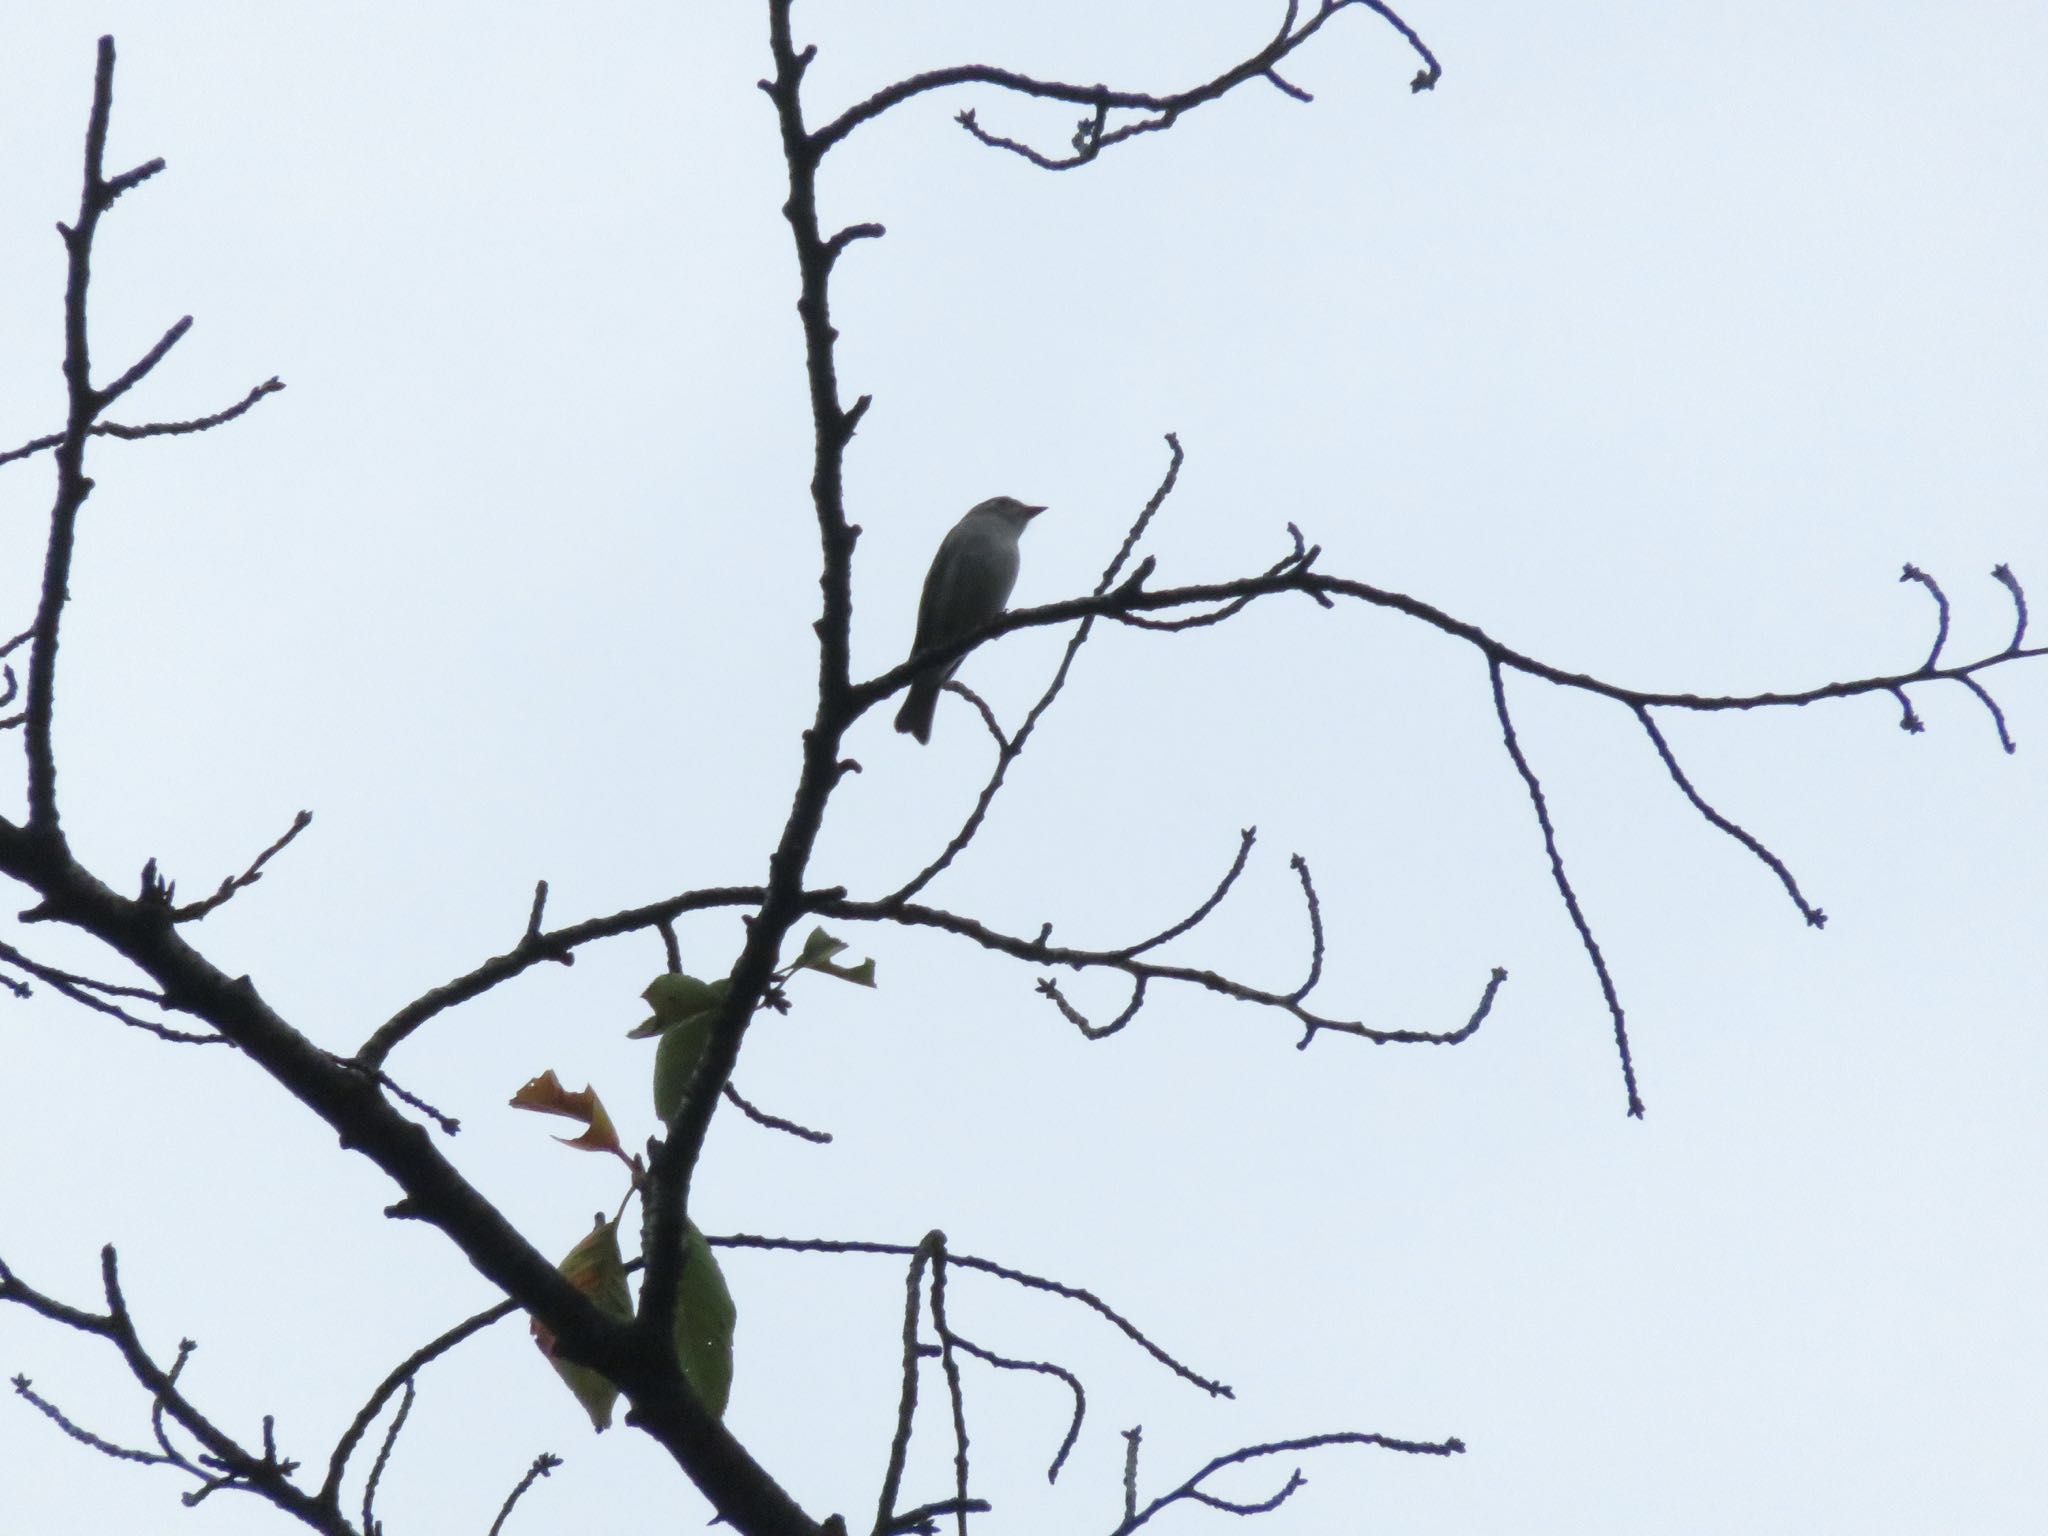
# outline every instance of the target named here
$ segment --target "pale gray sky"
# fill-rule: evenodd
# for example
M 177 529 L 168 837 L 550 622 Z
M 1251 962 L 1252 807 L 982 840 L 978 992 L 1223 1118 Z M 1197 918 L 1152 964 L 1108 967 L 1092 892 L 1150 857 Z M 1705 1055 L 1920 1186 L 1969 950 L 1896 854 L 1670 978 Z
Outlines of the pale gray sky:
M 1247 825 L 1262 831 L 1245 883 L 1181 956 L 1273 985 L 1299 977 L 1307 950 L 1289 853 L 1311 860 L 1330 937 L 1324 1004 L 1384 1027 L 1452 1028 L 1497 963 L 1512 972 L 1489 1024 L 1460 1049 L 1372 1049 L 1167 991 L 1119 1038 L 1089 1046 L 1031 990 L 1036 973 L 919 934 L 848 932 L 882 978 L 873 995 L 816 981 L 752 1036 L 737 1081 L 765 1106 L 837 1134 L 822 1151 L 721 1119 L 699 1189 L 707 1228 L 954 1244 L 1096 1290 L 1239 1399 L 1206 1402 L 1090 1318 L 960 1278 L 953 1320 L 981 1344 L 1081 1371 L 1089 1421 L 1057 1488 L 1042 1481 L 1067 1408 L 1050 1383 L 970 1376 L 975 1465 L 999 1532 L 1108 1530 L 1120 1507 L 1121 1429 L 1143 1423 L 1148 1493 L 1243 1442 L 1346 1428 L 1468 1442 L 1451 1462 L 1331 1450 L 1260 1533 L 2032 1532 L 2048 1502 L 2042 1086 L 2048 1083 L 2048 666 L 1992 673 L 2019 755 L 1961 689 L 1919 690 L 1914 738 L 1885 701 L 1664 724 L 1699 788 L 1784 857 L 1832 922 L 1812 933 L 1765 870 L 1688 809 L 1625 711 L 1521 681 L 1511 699 L 1630 1014 L 1648 1118 L 1628 1122 L 1608 1025 L 1469 649 L 1389 615 L 1293 602 L 1187 637 L 1099 634 L 974 852 L 931 896 L 1010 929 L 1113 945 L 1161 928 L 1208 891 Z M 103 226 L 93 310 L 103 371 L 191 312 L 195 330 L 124 410 L 130 420 L 215 410 L 274 372 L 289 390 L 205 439 L 98 447 L 59 685 L 68 824 L 89 863 L 124 882 L 151 856 L 197 894 L 311 808 L 313 829 L 203 937 L 316 1040 L 347 1050 L 399 1003 L 514 941 L 540 876 L 561 920 L 762 874 L 809 712 L 815 575 L 794 289 L 758 6 L 22 3 L 0 21 L 0 447 L 58 426 L 61 252 L 98 33 L 120 42 L 112 162 L 170 161 Z M 1552 662 L 1634 686 L 1744 692 L 1910 668 L 1931 643 L 1932 602 L 1897 576 L 1913 560 L 1951 595 L 1956 656 L 2003 645 L 2012 605 L 1986 573 L 2005 560 L 2048 606 L 2048 15 L 2018 4 L 1642 5 L 1411 8 L 1448 73 L 1411 98 L 1412 56 L 1369 14 L 1344 15 L 1288 72 L 1315 104 L 1250 90 L 1080 171 L 1052 177 L 972 143 L 951 114 L 1059 146 L 1075 114 L 976 91 L 925 99 L 857 135 L 827 165 L 826 217 L 890 227 L 840 266 L 841 381 L 877 399 L 849 458 L 860 672 L 901 659 L 930 549 L 966 504 L 1000 491 L 1052 506 L 1026 539 L 1020 604 L 1086 590 L 1182 437 L 1188 464 L 1147 548 L 1174 582 L 1263 567 L 1297 521 L 1333 571 L 1422 597 Z M 163 1046 L 42 998 L 1 1005 L 0 1253 L 28 1279 L 84 1303 L 109 1240 L 151 1344 L 201 1341 L 186 1384 L 226 1424 L 313 1462 L 391 1362 L 492 1297 L 445 1243 L 378 1215 L 393 1191 L 239 1058 Z M 637 998 L 661 954 L 637 938 L 534 975 L 423 1030 L 392 1068 L 465 1122 L 452 1155 L 547 1250 L 567 1250 L 619 1181 L 503 1101 L 542 1068 L 600 1089 L 631 1139 L 651 1129 Z M 597 1438 L 511 1323 L 432 1370 L 379 1500 L 389 1531 L 480 1531 L 535 1451 L 567 1457 L 511 1529 L 619 1528 L 704 1514 L 664 1457 L 627 1431 Z M 902 1274 L 893 1261 L 739 1256 L 735 1428 L 815 1513 L 871 1508 L 893 1405 Z M 816 117 L 909 70 L 971 60 L 1150 89 L 1189 84 L 1271 33 L 1278 3 L 799 6 Z M 952 699 L 924 752 L 869 720 L 815 872 L 871 894 L 918 867 L 971 801 L 989 753 Z M 0 1536 L 119 1530 L 277 1531 L 283 1518 L 245 1497 L 181 1511 L 175 1477 L 101 1462 L 11 1398 L 0 1404 Z M 108 1436 L 146 1440 L 144 1405 L 105 1352 L 0 1311 L 0 1360 Z M 26 623 L 51 469 L 0 468 L 0 633 Z M 1013 721 L 1051 668 L 1061 636 L 1037 631 L 974 656 L 963 675 Z M 949 1441 L 931 1418 L 909 1493 L 942 1496 Z M 692 964 L 722 969 L 737 923 L 686 925 Z M 1258 1498 L 1285 1480 L 1278 1464 L 1222 1490 Z M 1221 1530 L 1228 1516 L 1186 1509 L 1159 1530 Z M 1123 989 L 1080 979 L 1076 1001 L 1111 1012 Z

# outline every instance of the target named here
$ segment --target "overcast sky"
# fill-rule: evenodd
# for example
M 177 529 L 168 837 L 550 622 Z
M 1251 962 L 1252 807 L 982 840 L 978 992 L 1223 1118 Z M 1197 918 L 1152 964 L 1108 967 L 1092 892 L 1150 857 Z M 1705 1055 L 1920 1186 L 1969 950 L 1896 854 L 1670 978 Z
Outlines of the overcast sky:
M 847 931 L 881 977 L 872 995 L 810 978 L 750 1038 L 736 1081 L 754 1100 L 838 1138 L 818 1150 L 722 1116 L 692 1206 L 706 1229 L 910 1241 L 941 1226 L 956 1247 L 1093 1289 L 1238 1398 L 1205 1400 L 1088 1315 L 962 1276 L 952 1318 L 985 1347 L 1071 1366 L 1090 1388 L 1081 1448 L 1047 1490 L 1067 1403 L 1054 1383 L 968 1374 L 976 1472 L 997 1532 L 1109 1530 L 1121 1509 L 1121 1430 L 1143 1423 L 1146 1494 L 1245 1442 L 1344 1429 L 1468 1443 L 1451 1461 L 1326 1450 L 1262 1533 L 2034 1532 L 2048 1503 L 2048 1136 L 2048 664 L 1988 673 L 2020 752 L 1962 688 L 1918 689 L 1916 737 L 1888 699 L 1663 723 L 1700 792 L 1782 854 L 1830 924 L 1811 931 L 1768 871 L 1684 803 L 1626 710 L 1516 678 L 1509 698 L 1629 1014 L 1647 1117 L 1629 1121 L 1609 1026 L 1470 648 L 1390 614 L 1290 601 L 1187 636 L 1099 633 L 975 847 L 930 899 L 1010 930 L 1110 946 L 1153 933 L 1201 900 L 1251 825 L 1261 838 L 1232 901 L 1170 955 L 1277 987 L 1304 974 L 1309 946 L 1289 854 L 1311 861 L 1329 939 L 1323 1005 L 1383 1028 L 1455 1028 L 1497 964 L 1511 973 L 1488 1024 L 1461 1048 L 1374 1048 L 1167 990 L 1121 1036 L 1089 1045 L 1032 988 L 1039 973 L 921 933 Z M 60 678 L 61 789 L 80 856 L 123 889 L 150 856 L 196 896 L 312 809 L 309 833 L 198 936 L 316 1041 L 348 1051 L 403 1001 L 513 943 L 542 876 L 559 922 L 764 874 L 812 705 L 815 542 L 794 285 L 759 6 L 15 3 L 0 22 L 0 448 L 60 426 L 61 255 L 99 32 L 120 43 L 110 163 L 170 162 L 103 225 L 92 308 L 98 373 L 116 372 L 183 313 L 196 327 L 119 416 L 191 417 L 279 374 L 288 390 L 206 438 L 96 447 Z M 1416 4 L 1446 77 L 1416 98 L 1406 46 L 1366 12 L 1344 14 L 1287 71 L 1314 104 L 1253 88 L 1062 176 L 974 144 L 952 114 L 1057 149 L 1076 114 L 979 90 L 925 98 L 860 132 L 825 167 L 825 218 L 889 226 L 839 267 L 842 385 L 876 398 L 848 460 L 860 674 L 902 659 L 930 550 L 962 509 L 996 492 L 1050 505 L 1025 540 L 1020 604 L 1087 591 L 1182 439 L 1188 462 L 1146 548 L 1175 583 L 1263 568 L 1299 523 L 1329 571 L 1411 593 L 1555 664 L 1639 688 L 1753 692 L 1910 669 L 1932 643 L 1933 602 L 1898 574 L 1912 560 L 1949 593 L 1958 658 L 2009 639 L 2003 560 L 2048 608 L 2048 12 L 2020 4 Z M 173 1049 L 45 997 L 1 1004 L 0 1256 L 41 1288 L 88 1305 L 110 1240 L 149 1344 L 200 1341 L 185 1385 L 222 1424 L 314 1464 L 390 1364 L 494 1296 L 444 1241 L 380 1217 L 394 1191 L 244 1060 Z M 541 1069 L 599 1088 L 632 1141 L 652 1130 L 637 993 L 663 962 L 645 936 L 590 950 L 434 1022 L 392 1060 L 399 1080 L 464 1120 L 450 1154 L 546 1252 L 566 1251 L 621 1181 L 504 1101 Z M 514 1321 L 432 1368 L 379 1496 L 390 1533 L 480 1531 L 536 1451 L 567 1458 L 510 1530 L 694 1528 L 706 1511 L 662 1454 L 627 1430 L 596 1437 Z M 871 1509 L 894 1404 L 902 1273 L 895 1261 L 738 1255 L 734 1428 L 815 1514 Z M 1279 3 L 800 5 L 814 121 L 901 73 L 964 60 L 1154 90 L 1203 79 L 1271 34 Z M 972 712 L 949 696 L 927 750 L 865 720 L 813 873 L 879 895 L 925 862 L 970 805 L 990 756 Z M 0 1402 L 0 1536 L 120 1530 L 278 1531 L 285 1519 L 247 1497 L 180 1510 L 176 1475 L 101 1461 L 12 1398 Z M 0 1311 L 0 1360 L 105 1436 L 146 1444 L 146 1406 L 106 1350 Z M 52 480 L 49 458 L 0 468 L 0 634 L 27 624 Z M 1050 674 L 1062 635 L 1040 630 L 974 655 L 962 675 L 1014 723 Z M 720 973 L 740 942 L 729 914 L 684 925 L 690 967 Z M 950 1442 L 929 1417 L 907 1494 L 944 1496 Z M 0 934 L 61 962 L 93 952 L 41 927 Z M 1247 1500 L 1277 1489 L 1291 1461 L 1217 1485 Z M 1157 1529 L 1223 1530 L 1229 1515 L 1183 1509 Z M 1098 1017 L 1122 988 L 1062 981 Z

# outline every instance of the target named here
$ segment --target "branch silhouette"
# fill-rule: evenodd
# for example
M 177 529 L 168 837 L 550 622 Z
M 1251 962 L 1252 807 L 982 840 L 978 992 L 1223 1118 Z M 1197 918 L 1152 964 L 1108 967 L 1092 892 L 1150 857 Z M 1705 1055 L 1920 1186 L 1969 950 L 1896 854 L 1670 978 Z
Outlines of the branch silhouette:
M 750 1025 L 764 1007 L 787 1006 L 776 981 L 793 927 L 812 917 L 934 931 L 1039 970 L 1038 992 L 1091 1040 L 1124 1030 L 1159 993 L 1190 987 L 1278 1014 L 1299 1028 L 1298 1047 L 1335 1033 L 1377 1044 L 1458 1045 L 1488 1020 L 1507 975 L 1492 969 L 1469 1016 L 1440 1028 L 1384 1027 L 1309 1006 L 1326 968 L 1325 914 L 1305 857 L 1292 855 L 1308 926 L 1301 980 L 1261 985 L 1156 953 L 1194 939 L 1234 892 L 1256 849 L 1248 828 L 1221 878 L 1144 936 L 1096 946 L 1053 944 L 1051 922 L 1029 937 L 920 899 L 968 851 L 1101 620 L 1167 634 L 1224 624 L 1267 599 L 1299 596 L 1338 617 L 1346 601 L 1389 610 L 1472 648 L 1483 662 L 1504 745 L 1528 795 L 1557 891 L 1603 988 L 1631 1115 L 1643 1114 L 1621 996 L 1572 882 L 1542 781 L 1515 728 L 1508 674 L 1600 698 L 1629 711 L 1686 802 L 1770 870 L 1811 927 L 1825 922 L 1780 857 L 1698 790 L 1656 721 L 1665 712 L 1726 713 L 1882 695 L 1898 704 L 1904 729 L 1921 730 L 1910 691 L 1941 682 L 1961 686 L 1985 707 L 2006 752 L 2016 744 L 1985 679 L 1998 668 L 2048 655 L 2027 642 L 2026 593 L 2005 564 L 1991 572 L 2014 606 L 2014 633 L 2002 650 L 1949 662 L 1950 598 L 1930 575 L 1909 564 L 1901 579 L 1925 587 L 1937 607 L 1934 641 L 1918 666 L 1793 690 L 1730 696 L 1636 688 L 1544 661 L 1419 598 L 1320 568 L 1323 551 L 1292 524 L 1277 560 L 1246 575 L 1157 587 L 1158 563 L 1138 550 L 1177 486 L 1185 454 L 1169 433 L 1167 467 L 1087 594 L 1018 611 L 864 681 L 850 671 L 858 529 L 847 512 L 845 456 L 871 400 L 841 392 L 830 280 L 840 256 L 884 227 L 861 221 L 827 234 L 819 219 L 820 173 L 830 152 L 865 125 L 926 94 L 970 86 L 1084 110 L 1064 153 L 985 128 L 971 107 L 958 120 L 978 141 L 1054 171 L 1076 168 L 1254 83 L 1309 100 L 1281 67 L 1354 6 L 1389 25 L 1424 64 L 1410 88 L 1429 90 L 1443 71 L 1417 32 L 1379 0 L 1287 0 L 1272 38 L 1203 82 L 1167 94 L 1071 84 L 980 63 L 930 71 L 884 85 L 815 128 L 806 124 L 804 81 L 817 51 L 796 41 L 790 0 L 766 0 L 772 73 L 764 82 L 786 170 L 783 210 L 796 256 L 804 380 L 813 431 L 809 486 L 819 571 L 815 711 L 799 742 L 789 810 L 757 880 L 699 888 L 549 929 L 546 881 L 536 884 L 512 945 L 398 1007 L 348 1058 L 319 1047 L 270 1004 L 251 975 L 231 974 L 195 946 L 196 922 L 254 885 L 310 814 L 204 899 L 182 906 L 152 860 L 131 897 L 79 861 L 60 816 L 57 667 L 64 614 L 76 588 L 77 525 L 93 486 L 85 461 L 92 440 L 189 435 L 231 423 L 284 386 L 274 377 L 211 416 L 130 426 L 104 419 L 117 400 L 146 384 L 192 328 L 185 316 L 107 382 L 94 384 L 88 317 L 95 235 L 116 201 L 164 171 L 160 159 L 109 176 L 105 164 L 116 53 L 109 37 L 98 48 L 76 216 L 59 227 L 66 259 L 62 334 L 64 428 L 0 455 L 0 466 L 50 452 L 57 480 L 32 622 L 0 650 L 0 728 L 22 732 L 26 815 L 0 819 L 0 871 L 34 894 L 22 923 L 58 923 L 86 932 L 149 983 L 101 981 L 0 942 L 0 984 L 19 996 L 31 983 L 168 1040 L 229 1043 L 400 1188 L 389 1213 L 436 1229 L 505 1299 L 415 1351 L 384 1377 L 337 1442 L 318 1490 L 301 1489 L 266 1423 L 261 1449 L 241 1445 L 200 1414 L 179 1383 L 190 1345 L 165 1367 L 143 1348 L 120 1291 L 112 1247 L 102 1252 L 106 1313 L 78 1310 L 30 1288 L 0 1262 L 0 1300 L 112 1344 L 150 1398 L 155 1451 L 95 1435 L 20 1378 L 16 1390 L 68 1436 L 117 1458 L 173 1466 L 200 1480 L 191 1502 L 222 1489 L 253 1492 L 317 1531 L 356 1536 L 339 1503 L 350 1463 L 382 1415 L 392 1410 L 364 1488 L 361 1530 L 372 1531 L 376 1492 L 423 1367 L 497 1319 L 523 1310 L 552 1333 L 557 1354 L 607 1377 L 628 1399 L 627 1422 L 653 1440 L 743 1536 L 823 1536 L 846 1531 L 843 1517 L 814 1518 L 691 1389 L 673 1347 L 695 1176 L 720 1103 L 807 1141 L 828 1138 L 749 1105 L 732 1083 Z M 438 1016 L 601 940 L 655 932 L 679 972 L 678 917 L 717 909 L 743 914 L 746 926 L 692 1075 L 644 1163 L 640 1305 L 628 1321 L 597 1308 L 443 1153 L 419 1117 L 452 1134 L 455 1121 L 395 1084 L 385 1070 L 392 1052 Z M 1070 625 L 1057 667 L 1014 730 L 964 687 L 990 733 L 995 760 L 968 816 L 904 882 L 872 895 L 810 884 L 810 865 L 859 722 L 921 672 L 1018 631 Z M 1074 1416 L 1048 1471 L 1055 1478 L 1079 1434 L 1086 1402 L 1079 1376 L 1059 1365 L 996 1353 L 958 1330 L 958 1276 L 977 1273 L 1084 1304 L 1178 1377 L 1216 1397 L 1231 1390 L 1168 1354 L 1122 1314 L 1076 1286 L 952 1251 L 937 1229 L 916 1245 L 733 1234 L 714 1247 L 908 1258 L 900 1401 L 874 1531 L 915 1530 L 989 1508 L 970 1488 L 966 1360 L 1054 1377 L 1073 1393 Z M 1464 1444 L 1349 1431 L 1244 1446 L 1215 1458 L 1149 1503 L 1138 1495 L 1140 1431 L 1127 1431 L 1122 1536 L 1182 1503 L 1248 1516 L 1276 1510 L 1303 1485 L 1297 1470 L 1263 1499 L 1229 1500 L 1204 1485 L 1226 1467 L 1344 1444 L 1447 1458 Z M 945 1384 L 955 1473 L 949 1496 L 900 1509 L 924 1363 L 936 1359 Z M 1066 995 L 1052 971 L 1113 973 L 1130 987 L 1120 1012 L 1097 1024 Z M 557 1459 L 541 1455 L 503 1503 L 494 1531 Z M 151 1014 L 197 1019 L 206 1032 L 175 1030 Z

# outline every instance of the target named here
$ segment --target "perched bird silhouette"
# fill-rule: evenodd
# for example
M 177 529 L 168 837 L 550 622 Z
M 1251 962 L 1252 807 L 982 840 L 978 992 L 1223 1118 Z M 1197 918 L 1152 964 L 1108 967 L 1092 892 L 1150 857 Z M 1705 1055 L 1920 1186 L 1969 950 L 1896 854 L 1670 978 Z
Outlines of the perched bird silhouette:
M 1029 521 L 1046 508 L 1028 505 L 1005 495 L 984 500 L 968 511 L 942 540 L 923 585 L 912 655 L 962 639 L 1002 614 L 1019 570 L 1019 538 Z M 957 657 L 923 670 L 912 683 L 895 720 L 895 729 L 928 744 L 938 694 L 963 658 Z

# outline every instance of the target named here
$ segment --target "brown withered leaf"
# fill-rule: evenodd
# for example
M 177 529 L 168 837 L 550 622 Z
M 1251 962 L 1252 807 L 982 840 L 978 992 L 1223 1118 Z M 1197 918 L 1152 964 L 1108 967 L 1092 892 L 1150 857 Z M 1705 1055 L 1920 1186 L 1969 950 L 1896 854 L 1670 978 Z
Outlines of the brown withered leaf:
M 586 1129 L 575 1138 L 557 1137 L 563 1144 L 580 1149 L 612 1153 L 631 1163 L 624 1152 L 608 1113 L 591 1087 L 573 1092 L 565 1089 L 551 1069 L 530 1080 L 517 1091 L 510 1101 L 512 1107 L 561 1116 L 582 1122 Z

